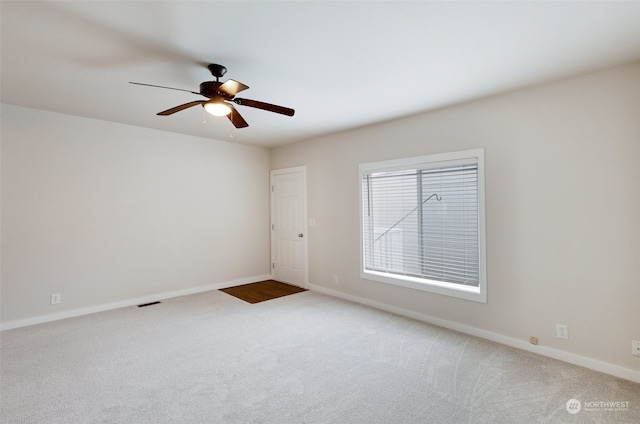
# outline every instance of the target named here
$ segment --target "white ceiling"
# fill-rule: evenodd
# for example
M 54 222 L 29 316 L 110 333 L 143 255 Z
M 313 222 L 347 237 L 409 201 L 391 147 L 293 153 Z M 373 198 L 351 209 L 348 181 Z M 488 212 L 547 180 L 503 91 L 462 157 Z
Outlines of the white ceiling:
M 640 60 L 640 2 L 588 2 L 318 1 L 197 1 L 57 2 L 1 1 L 1 101 L 5 103 L 192 135 L 268 147 L 431 110 L 546 81 L 559 79 Z M 202 97 L 184 92 L 131 85 L 132 81 L 197 91 L 200 82 L 214 79 L 204 65 L 217 62 L 229 68 L 226 76 L 251 86 L 238 96 L 295 108 L 294 118 L 242 106 L 236 106 L 251 126 L 236 130 L 226 118 L 209 117 L 202 125 L 203 109 L 196 106 L 165 118 L 155 113 Z

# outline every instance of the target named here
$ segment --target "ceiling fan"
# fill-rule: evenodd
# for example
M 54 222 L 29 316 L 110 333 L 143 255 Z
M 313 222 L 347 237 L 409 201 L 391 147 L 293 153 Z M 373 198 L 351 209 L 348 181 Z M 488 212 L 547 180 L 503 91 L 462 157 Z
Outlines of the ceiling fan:
M 198 105 L 202 105 L 206 111 L 215 116 L 227 116 L 228 118 L 236 128 L 243 128 L 248 126 L 248 124 L 231 103 L 232 102 L 238 105 L 252 107 L 289 116 L 293 116 L 295 112 L 294 109 L 254 100 L 234 97 L 236 94 L 250 87 L 240 82 L 230 79 L 224 82 L 218 81 L 227 71 L 226 67 L 218 64 L 211 64 L 207 67 L 217 81 L 206 81 L 200 84 L 198 92 L 176 88 L 133 82 L 129 82 L 133 84 L 161 88 L 183 91 L 202 96 L 207 97 L 209 100 L 199 100 L 190 102 L 168 109 L 156 114 L 162 116 L 167 116 L 191 107 Z

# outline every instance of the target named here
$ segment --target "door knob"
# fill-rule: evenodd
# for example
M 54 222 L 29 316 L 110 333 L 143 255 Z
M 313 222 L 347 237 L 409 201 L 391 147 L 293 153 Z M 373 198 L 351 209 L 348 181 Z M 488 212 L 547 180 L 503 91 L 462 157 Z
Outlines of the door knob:
M 300 233 L 299 232 L 298 237 L 302 238 L 304 236 L 302 235 L 304 234 Z

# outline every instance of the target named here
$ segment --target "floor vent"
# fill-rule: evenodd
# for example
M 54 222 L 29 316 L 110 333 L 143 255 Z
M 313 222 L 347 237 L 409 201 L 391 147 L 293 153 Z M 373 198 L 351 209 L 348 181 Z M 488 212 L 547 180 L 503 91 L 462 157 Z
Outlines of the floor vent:
M 153 302 L 144 304 L 136 305 L 139 307 L 144 307 L 158 304 L 162 303 L 160 301 L 157 301 Z

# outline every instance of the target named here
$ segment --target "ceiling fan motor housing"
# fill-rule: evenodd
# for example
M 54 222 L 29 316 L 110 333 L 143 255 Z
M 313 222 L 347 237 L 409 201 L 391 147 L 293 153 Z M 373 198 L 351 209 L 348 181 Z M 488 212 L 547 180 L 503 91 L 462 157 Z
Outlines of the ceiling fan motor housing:
M 221 82 L 214 81 L 204 82 L 199 85 L 201 95 L 211 98 L 216 97 L 222 97 L 228 100 L 233 97 L 228 94 L 218 90 L 218 89 L 222 84 Z

